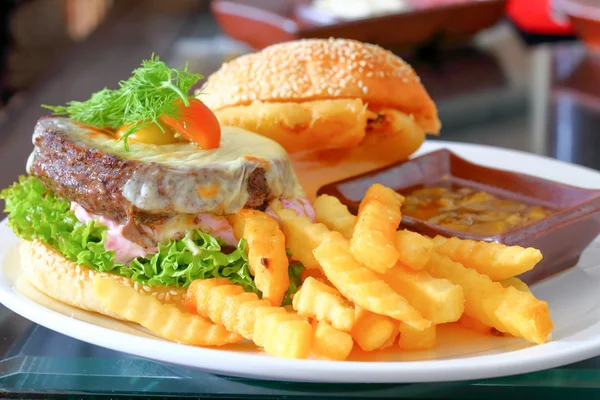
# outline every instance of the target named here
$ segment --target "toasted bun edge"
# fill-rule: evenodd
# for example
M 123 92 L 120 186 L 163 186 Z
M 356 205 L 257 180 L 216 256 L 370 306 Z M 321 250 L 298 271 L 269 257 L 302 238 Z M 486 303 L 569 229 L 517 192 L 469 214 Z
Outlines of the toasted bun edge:
M 134 287 L 138 292 L 154 296 L 161 302 L 176 304 L 179 308 L 183 309 L 185 290 L 180 288 L 156 286 L 151 287 L 137 284 L 128 278 L 104 272 L 98 272 L 69 260 L 54 250 L 37 240 L 32 241 L 22 240 L 19 247 L 21 262 L 21 267 L 29 280 L 37 290 L 56 300 L 74 307 L 108 316 L 114 318 L 124 320 L 120 316 L 107 310 L 95 294 L 93 288 L 94 277 L 98 274 L 113 278 L 124 285 Z

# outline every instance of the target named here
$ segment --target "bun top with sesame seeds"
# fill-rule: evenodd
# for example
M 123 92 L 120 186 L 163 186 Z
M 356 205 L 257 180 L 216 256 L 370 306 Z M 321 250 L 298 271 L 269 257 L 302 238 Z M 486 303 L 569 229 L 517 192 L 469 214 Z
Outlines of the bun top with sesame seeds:
M 413 68 L 396 55 L 378 46 L 345 39 L 304 39 L 270 46 L 258 52 L 242 56 L 224 65 L 209 78 L 199 98 L 215 111 L 229 107 L 248 105 L 255 101 L 270 102 L 294 102 L 346 98 L 360 98 L 371 106 L 393 108 L 414 116 L 418 124 L 428 133 L 438 133 L 441 127 L 436 106 L 421 83 Z

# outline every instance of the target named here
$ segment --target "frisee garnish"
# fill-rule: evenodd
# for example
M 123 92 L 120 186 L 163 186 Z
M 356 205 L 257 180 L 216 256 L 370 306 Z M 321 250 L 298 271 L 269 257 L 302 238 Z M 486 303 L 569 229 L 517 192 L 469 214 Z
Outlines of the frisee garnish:
M 144 60 L 139 67 L 132 72 L 132 76 L 128 80 L 120 81 L 118 90 L 105 88 L 91 95 L 90 99 L 83 101 L 70 101 L 64 106 L 57 106 L 41 105 L 52 111 L 55 116 L 68 116 L 75 121 L 99 128 L 118 129 L 124 125 L 129 125 L 118 140 L 123 140 L 125 148 L 128 149 L 127 137 L 154 122 L 165 132 L 159 118 L 164 115 L 176 119 L 180 118 L 181 107 L 176 104 L 176 100 L 181 100 L 186 107 L 190 105 L 190 100 L 195 98 L 189 94 L 192 87 L 203 78 L 203 75 L 189 72 L 187 64 L 181 69 L 171 68 L 153 54 L 149 60 Z

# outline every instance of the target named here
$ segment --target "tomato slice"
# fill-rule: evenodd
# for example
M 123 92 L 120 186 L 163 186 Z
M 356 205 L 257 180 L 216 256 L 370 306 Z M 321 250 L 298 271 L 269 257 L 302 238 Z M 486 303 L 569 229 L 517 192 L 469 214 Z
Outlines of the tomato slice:
M 201 148 L 206 150 L 211 149 L 218 148 L 220 144 L 221 134 L 221 127 L 214 113 L 202 102 L 194 99 L 190 99 L 190 105 L 186 107 L 180 99 L 175 102 L 181 106 L 181 119 L 177 119 L 165 115 L 160 118 L 160 120 L 186 138 L 195 143 Z

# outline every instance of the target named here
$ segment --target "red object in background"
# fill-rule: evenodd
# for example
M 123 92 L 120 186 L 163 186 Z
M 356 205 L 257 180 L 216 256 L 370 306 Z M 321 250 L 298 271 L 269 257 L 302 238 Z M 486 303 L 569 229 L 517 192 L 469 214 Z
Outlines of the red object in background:
M 569 35 L 574 33 L 572 27 L 569 22 L 559 23 L 553 19 L 553 15 L 552 0 L 509 0 L 507 4 L 507 13 L 520 30 L 525 32 L 535 34 L 558 35 Z
M 589 49 L 597 53 L 600 49 L 600 3 L 596 0 L 561 0 L 561 11 L 567 15 L 574 29 Z

